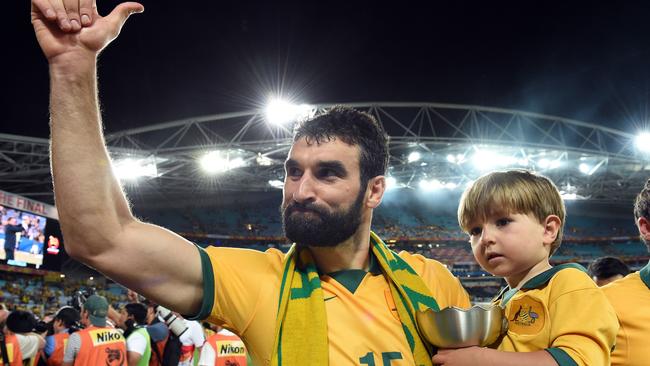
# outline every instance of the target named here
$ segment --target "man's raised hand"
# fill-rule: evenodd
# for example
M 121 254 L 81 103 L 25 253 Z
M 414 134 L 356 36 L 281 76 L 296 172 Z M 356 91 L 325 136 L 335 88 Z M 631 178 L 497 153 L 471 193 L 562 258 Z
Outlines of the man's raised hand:
M 93 1 L 87 0 L 31 0 L 31 19 L 38 42 L 50 64 L 67 55 L 80 56 L 84 54 L 94 57 L 118 35 L 127 18 L 132 14 L 141 12 L 145 9 L 141 4 L 134 2 L 128 2 L 122 3 L 115 7 L 111 13 L 104 17 L 99 15 Z

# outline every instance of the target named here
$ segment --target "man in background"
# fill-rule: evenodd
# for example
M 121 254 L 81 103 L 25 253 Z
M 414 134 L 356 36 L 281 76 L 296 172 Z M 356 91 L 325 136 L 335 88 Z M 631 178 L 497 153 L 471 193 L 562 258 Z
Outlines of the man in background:
M 69 337 L 67 345 L 64 352 L 63 366 L 82 365 L 122 365 L 126 364 L 126 344 L 121 332 L 114 328 L 107 325 L 107 315 L 109 307 L 108 301 L 103 296 L 95 295 L 89 296 L 81 307 L 80 317 L 80 321 L 84 329 L 74 333 Z
M 650 262 L 640 270 L 602 287 L 603 291 L 614 308 L 620 324 L 620 328 L 616 340 L 616 345 L 611 355 L 611 366 L 637 366 L 648 365 L 650 358 L 650 350 L 648 346 L 648 335 L 650 335 L 650 311 L 647 310 L 650 303 Z M 634 206 L 634 215 L 640 238 L 650 250 L 650 180 L 648 180 L 643 188 L 636 198 Z
M 27 234 L 22 225 L 17 224 L 17 221 L 15 217 L 9 217 L 5 223 L 3 221 L 5 237 L 4 242 L 5 260 L 14 260 L 14 253 L 16 245 L 19 240 L 19 234 L 23 235 Z
M 588 271 L 595 283 L 600 287 L 624 277 L 630 273 L 629 267 L 617 257 L 601 257 L 596 259 L 589 264 Z

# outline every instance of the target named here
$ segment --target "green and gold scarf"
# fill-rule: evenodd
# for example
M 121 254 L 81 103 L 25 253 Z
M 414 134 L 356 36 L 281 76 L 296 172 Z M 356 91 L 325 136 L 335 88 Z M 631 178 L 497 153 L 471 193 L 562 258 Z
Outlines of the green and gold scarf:
M 297 250 L 295 243 L 285 257 L 276 324 L 276 330 L 272 361 L 272 365 L 283 366 L 296 366 L 305 364 L 305 357 L 309 355 L 310 365 L 328 365 L 328 356 L 329 352 L 326 313 L 321 284 L 316 266 L 309 250 Z M 439 311 L 438 305 L 419 275 L 402 259 L 387 247 L 375 233 L 371 232 L 371 252 L 379 264 L 390 285 L 391 291 L 406 338 L 417 365 L 431 365 L 431 346 L 421 339 L 415 317 L 415 311 L 430 308 Z

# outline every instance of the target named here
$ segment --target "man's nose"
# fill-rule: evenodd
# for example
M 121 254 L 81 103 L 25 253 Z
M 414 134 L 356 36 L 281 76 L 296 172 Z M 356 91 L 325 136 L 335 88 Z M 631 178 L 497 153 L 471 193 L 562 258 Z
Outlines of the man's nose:
M 311 201 L 315 198 L 315 183 L 313 177 L 309 176 L 308 174 L 304 174 L 301 178 L 296 189 L 293 194 L 293 200 L 299 203 L 303 203 Z

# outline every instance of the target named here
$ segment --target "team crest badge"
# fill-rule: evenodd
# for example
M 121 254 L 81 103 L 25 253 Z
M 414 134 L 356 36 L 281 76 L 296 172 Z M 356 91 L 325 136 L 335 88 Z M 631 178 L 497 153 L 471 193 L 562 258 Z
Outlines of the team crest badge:
M 512 301 L 511 302 L 508 314 L 509 331 L 519 334 L 526 335 L 536 334 L 543 329 L 545 318 L 545 311 L 542 303 L 538 300 L 528 296 L 523 297 Z

